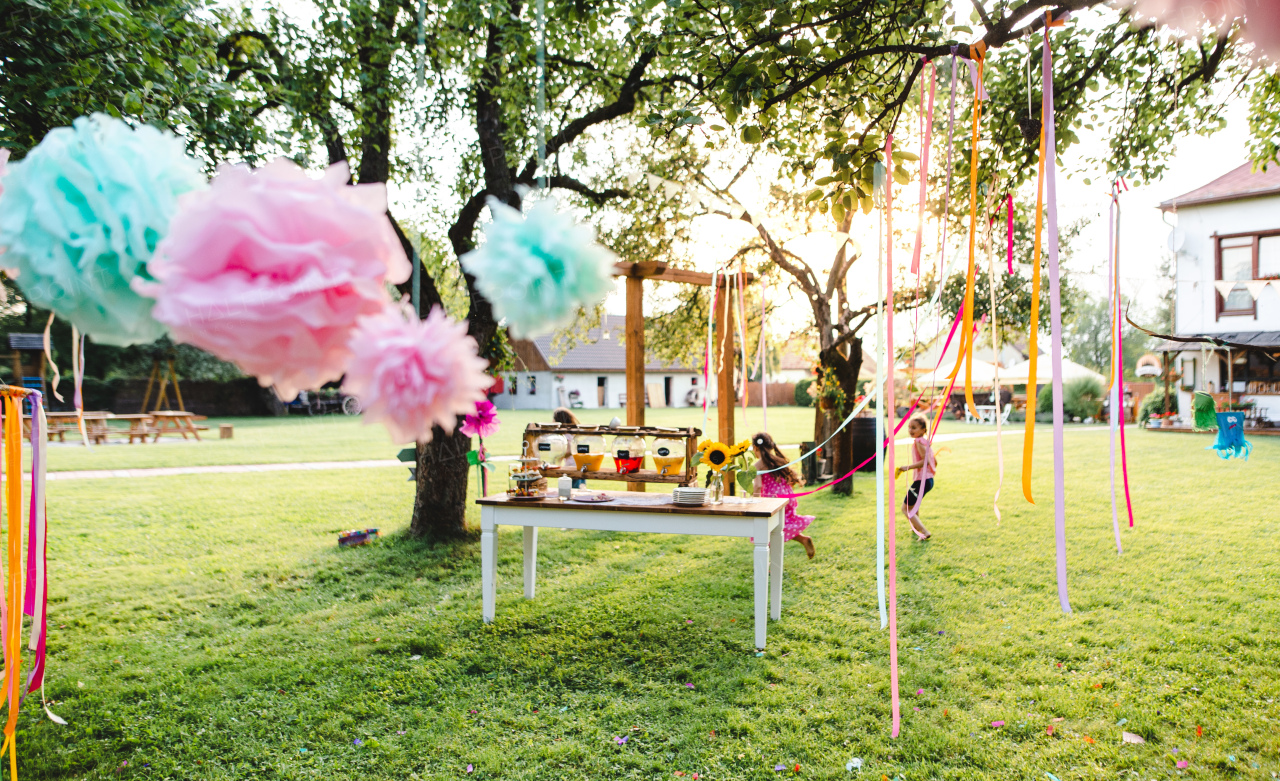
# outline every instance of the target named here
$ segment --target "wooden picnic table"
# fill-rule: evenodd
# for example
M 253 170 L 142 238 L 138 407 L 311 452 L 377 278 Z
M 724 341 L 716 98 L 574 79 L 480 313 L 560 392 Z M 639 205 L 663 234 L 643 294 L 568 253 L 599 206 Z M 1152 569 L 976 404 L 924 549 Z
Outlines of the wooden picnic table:
M 153 442 L 157 442 L 161 436 L 167 433 L 174 433 L 181 434 L 186 440 L 189 434 L 200 442 L 199 428 L 194 424 L 198 417 L 194 413 L 179 411 L 167 411 L 153 410 L 150 414 L 153 421 L 152 425 L 154 436 Z
M 146 413 L 114 414 L 112 420 L 123 420 L 129 422 L 129 428 L 124 432 L 127 436 L 129 443 L 133 444 L 135 440 L 145 443 L 148 436 L 157 432 L 152 423 L 152 416 Z

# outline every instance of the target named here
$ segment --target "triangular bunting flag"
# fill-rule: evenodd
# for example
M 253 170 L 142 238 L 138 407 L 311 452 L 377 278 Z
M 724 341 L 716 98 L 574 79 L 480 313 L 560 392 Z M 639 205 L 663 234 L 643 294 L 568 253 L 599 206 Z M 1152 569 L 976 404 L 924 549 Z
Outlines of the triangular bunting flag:
M 629 187 L 634 187 L 643 174 L 639 171 L 633 171 L 625 174 L 625 181 Z
M 1229 296 L 1234 289 L 1237 283 L 1233 281 L 1215 281 L 1214 285 L 1221 296 L 1225 299 Z
M 1261 292 L 1264 290 L 1268 283 L 1266 280 L 1257 280 L 1253 281 L 1245 282 L 1245 286 L 1252 298 L 1256 301 Z
M 664 180 L 652 174 L 645 174 L 647 186 L 652 190 L 657 189 L 662 184 Z
M 1274 288 L 1279 295 L 1280 293 L 1280 279 L 1272 279 L 1274 280 L 1269 280 L 1269 284 Z
M 679 183 L 664 180 L 663 182 L 664 194 L 669 198 L 675 197 L 683 188 Z

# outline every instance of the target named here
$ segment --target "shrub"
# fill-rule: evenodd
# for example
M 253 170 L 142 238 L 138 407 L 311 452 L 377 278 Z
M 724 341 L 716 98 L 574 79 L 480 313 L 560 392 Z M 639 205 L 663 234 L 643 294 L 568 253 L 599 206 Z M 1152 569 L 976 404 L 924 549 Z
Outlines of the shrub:
M 1063 403 L 1064 415 L 1069 419 L 1074 416 L 1081 419 L 1096 418 L 1100 415 L 1102 403 L 1106 395 L 1102 383 L 1093 378 L 1084 377 L 1065 383 L 1063 390 L 1064 396 Z M 1052 385 L 1047 384 L 1037 392 L 1037 413 L 1051 413 L 1053 400 Z
M 1064 413 L 1081 419 L 1099 417 L 1105 395 L 1105 390 L 1102 382 L 1090 377 L 1083 377 L 1064 384 L 1064 400 Z
M 810 394 L 809 389 L 814 382 L 814 378 L 805 378 L 796 383 L 794 391 L 795 402 L 797 406 L 806 407 L 813 407 L 815 403 L 814 397 Z
M 1138 417 L 1141 424 L 1146 425 L 1152 415 L 1156 415 L 1163 414 L 1165 405 L 1165 393 L 1163 387 L 1157 387 L 1156 389 L 1144 397 L 1140 405 Z M 1171 410 L 1176 411 L 1176 398 L 1171 405 Z

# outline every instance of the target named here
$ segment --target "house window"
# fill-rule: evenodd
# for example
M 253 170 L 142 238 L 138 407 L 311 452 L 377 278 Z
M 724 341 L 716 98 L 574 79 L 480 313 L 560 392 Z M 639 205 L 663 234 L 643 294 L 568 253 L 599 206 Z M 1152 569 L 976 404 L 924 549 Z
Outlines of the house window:
M 532 375 L 527 376 L 528 390 L 528 395 L 537 395 L 536 376 Z
M 513 396 L 517 395 L 518 390 L 517 386 L 518 384 L 518 380 L 517 376 L 513 375 L 508 378 L 508 393 Z
M 1216 249 L 1216 280 L 1226 282 L 1239 282 L 1224 297 L 1220 290 L 1215 298 L 1218 317 L 1241 315 L 1256 316 L 1256 302 L 1244 283 L 1256 280 L 1280 277 L 1280 231 L 1268 233 L 1222 236 L 1217 238 Z

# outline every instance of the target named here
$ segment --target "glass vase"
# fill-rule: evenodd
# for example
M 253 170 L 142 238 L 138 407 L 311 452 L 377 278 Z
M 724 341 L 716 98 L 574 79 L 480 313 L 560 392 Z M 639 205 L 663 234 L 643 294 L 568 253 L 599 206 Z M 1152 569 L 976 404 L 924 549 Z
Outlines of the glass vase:
M 719 472 L 712 472 L 710 481 L 707 492 L 706 500 L 706 504 L 711 505 L 717 505 L 722 503 L 724 494 L 723 473 Z

